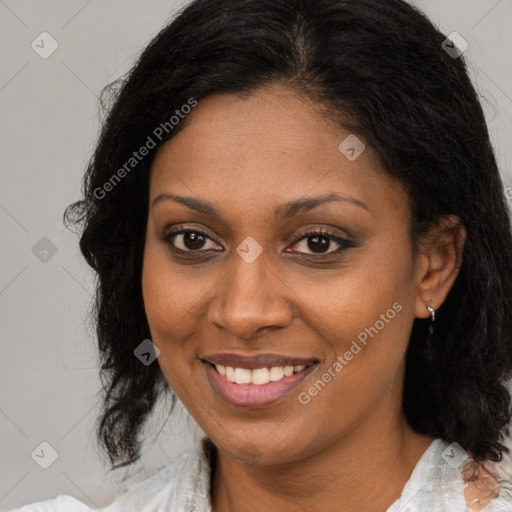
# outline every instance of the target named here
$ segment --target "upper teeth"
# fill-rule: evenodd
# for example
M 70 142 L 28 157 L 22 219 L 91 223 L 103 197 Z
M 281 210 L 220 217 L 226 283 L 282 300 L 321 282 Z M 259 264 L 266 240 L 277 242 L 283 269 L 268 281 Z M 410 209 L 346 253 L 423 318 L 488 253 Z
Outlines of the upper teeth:
M 256 369 L 252 370 L 243 368 L 235 368 L 218 364 L 214 365 L 220 374 L 226 376 L 227 380 L 239 384 L 248 384 L 250 383 L 260 385 L 265 384 L 271 381 L 277 381 L 281 379 L 285 376 L 289 376 L 295 373 L 302 371 L 305 367 L 304 365 L 264 368 Z

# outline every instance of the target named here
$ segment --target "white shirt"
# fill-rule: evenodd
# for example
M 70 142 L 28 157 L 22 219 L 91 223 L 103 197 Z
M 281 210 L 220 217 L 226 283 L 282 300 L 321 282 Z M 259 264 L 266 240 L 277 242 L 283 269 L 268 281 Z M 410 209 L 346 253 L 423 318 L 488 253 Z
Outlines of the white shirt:
M 441 439 L 435 439 L 427 449 L 417 463 L 398 500 L 389 507 L 386 512 L 472 512 L 478 510 L 486 512 L 512 512 L 512 480 L 497 477 L 498 472 L 494 471 L 492 478 L 484 471 L 479 472 L 481 476 L 472 484 L 464 483 L 463 471 L 472 460 L 458 445 L 449 444 Z M 209 456 L 211 443 L 207 437 L 203 437 L 189 452 L 183 454 L 142 482 L 137 483 L 126 489 L 109 506 L 102 508 L 103 512 L 211 512 L 210 501 L 210 461 Z M 97 510 L 68 495 L 60 495 L 53 499 L 24 506 L 9 512 L 92 512 Z M 474 504 L 470 509 L 467 502 L 476 496 L 465 497 L 465 488 L 470 484 L 480 499 L 490 494 L 492 498 L 484 508 L 479 508 Z M 498 492 L 492 493 L 491 487 Z

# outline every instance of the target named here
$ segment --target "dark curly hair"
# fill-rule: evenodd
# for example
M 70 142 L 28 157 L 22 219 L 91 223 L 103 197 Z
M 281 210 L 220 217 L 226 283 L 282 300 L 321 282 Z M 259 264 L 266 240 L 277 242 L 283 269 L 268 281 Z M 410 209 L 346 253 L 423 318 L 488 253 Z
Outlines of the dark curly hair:
M 102 98 L 110 97 L 98 142 L 83 181 L 83 199 L 68 206 L 64 214 L 65 223 L 81 230 L 80 250 L 98 277 L 93 309 L 101 359 L 102 413 L 97 422 L 97 438 L 110 459 L 111 469 L 132 464 L 140 458 L 141 429 L 160 396 L 169 392 L 173 408 L 176 399 L 157 364 L 142 365 L 133 351 L 145 339 L 151 337 L 143 303 L 141 274 L 148 206 L 150 168 L 157 149 L 180 130 L 182 120 L 174 128 L 169 121 L 183 106 L 217 92 L 243 94 L 272 83 L 282 84 L 323 106 L 342 126 L 363 137 L 376 152 L 386 172 L 405 185 L 411 205 L 411 238 L 416 249 L 416 240 L 445 215 L 457 215 L 467 231 L 460 272 L 445 302 L 438 311 L 433 336 L 428 338 L 428 319 L 415 319 L 407 353 L 403 407 L 409 424 L 419 432 L 460 444 L 478 460 L 499 460 L 508 449 L 503 443 L 511 416 L 511 399 L 506 384 L 512 373 L 512 235 L 508 208 L 482 108 L 468 74 L 464 57 L 449 55 L 442 44 L 446 37 L 418 10 L 402 0 L 194 0 L 150 42 L 128 74 L 103 90 Z M 134 153 L 152 138 L 154 149 L 133 161 Z

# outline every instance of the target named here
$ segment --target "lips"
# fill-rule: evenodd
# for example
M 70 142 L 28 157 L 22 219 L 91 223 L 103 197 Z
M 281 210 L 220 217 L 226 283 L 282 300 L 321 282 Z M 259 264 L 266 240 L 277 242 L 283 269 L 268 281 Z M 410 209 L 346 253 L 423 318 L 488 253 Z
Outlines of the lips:
M 304 358 L 290 357 L 274 354 L 262 354 L 251 356 L 224 353 L 205 356 L 202 361 L 208 380 L 217 395 L 230 405 L 246 408 L 266 407 L 275 404 L 291 394 L 309 374 L 317 368 L 318 359 L 312 358 Z M 249 383 L 246 374 L 254 374 L 254 372 L 266 373 L 266 378 L 260 379 L 258 383 Z M 234 371 L 234 375 L 225 375 L 228 370 Z M 272 373 L 281 373 L 279 374 L 272 377 Z M 270 369 L 270 376 L 266 370 Z M 283 368 L 289 371 L 283 372 Z

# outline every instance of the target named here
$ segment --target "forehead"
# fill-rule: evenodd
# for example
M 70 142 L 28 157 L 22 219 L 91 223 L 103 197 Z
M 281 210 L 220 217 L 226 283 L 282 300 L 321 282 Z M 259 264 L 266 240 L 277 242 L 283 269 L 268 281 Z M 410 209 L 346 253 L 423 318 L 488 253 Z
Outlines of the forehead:
M 151 172 L 151 202 L 161 193 L 172 193 L 206 199 L 227 210 L 239 207 L 255 207 L 261 214 L 268 212 L 274 216 L 275 206 L 282 203 L 284 198 L 294 199 L 336 193 L 357 198 L 362 202 L 398 208 L 406 201 L 403 189 L 383 172 L 376 155 L 367 144 L 359 157 L 351 161 L 339 148 L 341 142 L 354 135 L 331 120 L 323 107 L 318 106 L 285 87 L 270 87 L 242 97 L 234 94 L 216 94 L 201 100 L 187 117 L 181 130 L 158 150 Z

